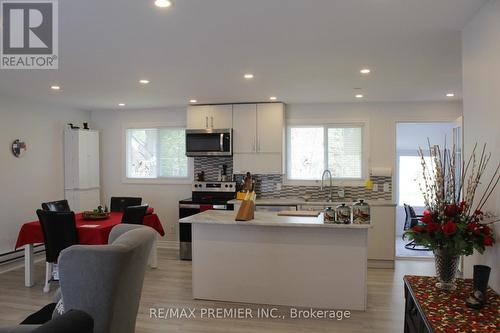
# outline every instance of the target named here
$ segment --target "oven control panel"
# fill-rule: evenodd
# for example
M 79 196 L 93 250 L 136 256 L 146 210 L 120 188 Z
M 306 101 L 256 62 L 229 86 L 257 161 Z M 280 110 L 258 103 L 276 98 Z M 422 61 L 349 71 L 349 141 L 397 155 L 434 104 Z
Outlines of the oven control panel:
M 194 182 L 192 186 L 192 191 L 195 192 L 236 192 L 236 182 Z

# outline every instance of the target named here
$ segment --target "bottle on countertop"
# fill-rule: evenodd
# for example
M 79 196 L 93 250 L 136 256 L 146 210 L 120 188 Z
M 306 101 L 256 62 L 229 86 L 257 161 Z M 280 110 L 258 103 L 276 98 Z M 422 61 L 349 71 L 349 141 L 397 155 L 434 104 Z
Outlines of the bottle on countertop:
M 243 191 L 250 192 L 254 190 L 254 182 L 250 172 L 247 172 L 245 177 L 242 189 Z

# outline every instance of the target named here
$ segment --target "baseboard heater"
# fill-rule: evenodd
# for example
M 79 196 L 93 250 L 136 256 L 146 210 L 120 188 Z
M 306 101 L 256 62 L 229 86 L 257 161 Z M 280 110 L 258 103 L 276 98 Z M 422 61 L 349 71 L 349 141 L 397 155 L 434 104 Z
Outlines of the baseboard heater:
M 15 261 L 19 259 L 24 258 L 24 250 L 22 249 L 18 249 L 20 250 L 17 250 L 0 254 L 0 265 Z M 34 254 L 38 254 L 43 252 L 45 251 L 44 246 L 44 244 L 39 244 L 34 246 Z

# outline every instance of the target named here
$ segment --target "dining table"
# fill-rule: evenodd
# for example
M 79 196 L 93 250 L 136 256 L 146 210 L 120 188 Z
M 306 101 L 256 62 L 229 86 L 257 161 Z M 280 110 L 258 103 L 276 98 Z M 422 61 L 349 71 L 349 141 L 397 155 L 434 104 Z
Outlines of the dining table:
M 108 237 L 113 227 L 121 223 L 123 212 L 110 212 L 107 218 L 99 220 L 91 220 L 84 218 L 83 213 L 75 213 L 75 219 L 78 236 L 78 244 L 85 245 L 103 245 L 108 244 Z M 25 274 L 25 286 L 30 287 L 34 285 L 34 245 L 44 243 L 44 238 L 40 222 L 37 220 L 23 223 L 19 232 L 15 247 L 16 250 L 24 246 Z M 143 225 L 148 226 L 156 230 L 159 235 L 163 237 L 165 232 L 159 219 L 158 215 L 154 213 L 154 209 L 149 208 L 143 220 Z M 152 269 L 157 267 L 157 236 L 155 239 L 149 260 L 149 265 Z

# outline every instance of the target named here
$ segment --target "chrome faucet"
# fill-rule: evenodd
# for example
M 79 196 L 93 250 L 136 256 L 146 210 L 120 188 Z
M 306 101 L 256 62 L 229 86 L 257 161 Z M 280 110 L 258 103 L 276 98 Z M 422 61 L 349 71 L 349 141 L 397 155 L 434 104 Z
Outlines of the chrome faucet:
M 327 173 L 329 177 L 329 196 L 327 202 L 333 202 L 333 198 L 332 191 L 333 188 L 332 183 L 332 176 L 331 172 L 327 169 L 325 169 L 322 175 L 321 184 L 320 190 L 323 190 L 324 186 L 324 182 L 325 176 Z

